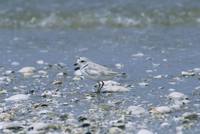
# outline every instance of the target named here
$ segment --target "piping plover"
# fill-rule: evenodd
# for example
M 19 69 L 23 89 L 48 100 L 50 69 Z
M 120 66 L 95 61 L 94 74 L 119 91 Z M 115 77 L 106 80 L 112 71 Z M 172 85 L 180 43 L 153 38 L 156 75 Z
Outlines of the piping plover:
M 98 85 L 97 92 L 98 93 L 100 93 L 101 90 L 104 85 L 104 82 L 102 81 L 106 81 L 111 80 L 115 77 L 125 75 L 124 73 L 121 73 L 113 71 L 111 69 L 104 66 L 98 64 L 85 57 L 80 57 L 80 59 L 79 57 L 74 65 L 75 67 L 75 71 L 80 70 L 80 71 L 84 78 L 90 79 L 96 81 Z

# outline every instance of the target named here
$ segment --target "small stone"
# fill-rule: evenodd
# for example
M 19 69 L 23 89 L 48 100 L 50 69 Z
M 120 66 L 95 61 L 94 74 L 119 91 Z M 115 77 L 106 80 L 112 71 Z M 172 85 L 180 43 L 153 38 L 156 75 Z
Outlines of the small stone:
M 10 122 L 3 124 L 3 129 L 8 129 L 13 131 L 14 132 L 21 131 L 23 129 L 23 125 L 20 123 L 16 121 L 12 122 Z
M 33 75 L 36 70 L 35 67 L 24 67 L 17 72 L 19 72 L 23 74 L 25 76 L 29 76 Z
M 169 94 L 168 97 L 170 99 L 174 101 L 177 101 L 186 100 L 184 99 L 188 100 L 188 98 L 185 94 L 178 92 L 173 92 Z
M 183 126 L 180 126 L 176 127 L 176 134 L 183 134 L 183 130 L 182 132 L 183 128 Z
M 16 94 L 18 95 L 14 95 L 10 97 L 5 99 L 5 101 L 16 101 L 14 102 L 20 101 L 24 101 L 29 99 L 29 95 L 23 94 Z
M 167 59 L 163 59 L 164 63 L 165 62 L 169 61 Z
M 171 125 L 169 123 L 165 122 L 163 122 L 160 126 L 163 128 L 169 127 Z
M 41 70 L 39 70 L 38 73 L 42 75 L 47 75 L 48 74 L 47 71 Z
M 102 104 L 98 107 L 100 108 L 104 111 L 110 111 L 112 107 L 111 105 L 106 104 Z
M 114 85 L 116 86 L 109 86 L 111 87 L 105 86 L 103 90 L 103 91 L 108 92 L 125 92 L 129 91 L 129 89 L 125 87 L 121 86 Z
M 105 80 L 104 85 L 107 86 L 119 85 L 121 84 L 115 81 L 109 80 L 110 81 L 106 81 Z
M 0 88 L 0 95 L 3 94 L 7 94 L 7 90 L 3 89 Z
M 144 87 L 148 86 L 150 84 L 146 82 L 141 82 L 137 84 L 139 84 L 139 86 Z
M 152 134 L 154 133 L 149 130 L 145 129 L 142 129 L 138 131 L 137 134 Z
M 51 90 L 46 90 L 40 95 L 45 98 L 52 97 L 60 97 L 61 96 L 61 92 L 60 92 L 56 90 L 57 91 L 53 90 L 49 91 Z
M 37 103 L 33 105 L 35 109 L 40 108 L 48 107 L 48 104 L 42 103 L 43 104 L 39 103 Z
M 39 60 L 35 62 L 40 65 L 44 64 L 44 61 L 43 60 Z
M 143 57 L 145 55 L 143 53 L 139 52 L 135 54 L 130 55 L 133 57 Z
M 38 112 L 39 115 L 51 113 L 51 111 L 47 110 L 42 110 Z
M 79 122 L 83 122 L 83 121 L 87 120 L 87 118 L 83 116 L 80 116 L 78 119 Z
M 184 119 L 185 120 L 191 121 L 196 120 L 200 119 L 199 118 L 199 115 L 197 113 L 191 112 L 187 112 L 182 115 L 182 116 Z
M 125 66 L 122 64 L 118 63 L 114 65 L 116 66 L 115 67 L 118 69 L 121 69 Z
M 63 82 L 58 80 L 55 80 L 55 82 L 54 80 L 52 84 L 55 85 L 59 85 L 63 84 Z
M 161 79 L 162 77 L 162 75 L 158 75 L 153 77 L 155 79 Z
M 154 107 L 149 110 L 150 113 L 155 114 L 165 114 L 171 112 L 171 108 L 167 106 L 160 106 L 158 107 Z
M 60 117 L 61 121 L 66 121 L 69 117 L 69 115 L 67 114 L 62 114 Z
M 195 87 L 195 90 L 200 90 L 200 86 L 196 86 L 198 87 Z
M 0 113 L 0 121 L 8 121 L 13 120 L 14 116 L 14 114 L 7 112 L 5 113 Z
M 39 131 L 37 132 L 41 131 L 44 131 L 50 129 L 57 129 L 57 126 L 53 124 L 51 124 L 40 122 L 35 122 L 37 123 L 33 123 L 31 126 L 31 128 L 35 131 Z
M 16 72 L 12 70 L 7 70 L 5 73 L 5 75 L 11 75 L 12 74 Z
M 192 70 L 196 73 L 200 73 L 200 68 L 195 68 Z
M 154 71 L 152 70 L 144 70 L 148 73 L 152 73 Z
M 124 92 L 129 91 L 129 88 L 125 87 L 121 85 L 120 84 L 120 83 L 113 81 L 109 80 L 111 81 L 106 81 L 104 82 L 104 86 L 102 90 L 102 92 Z
M 123 122 L 119 122 L 121 121 L 117 122 L 112 125 L 113 127 L 117 127 L 121 129 L 125 129 L 125 123 Z
M 156 68 L 160 66 L 160 64 L 158 63 L 152 63 L 153 67 Z
M 144 114 L 145 114 L 146 110 L 143 108 L 139 106 L 129 106 L 127 112 L 128 110 L 128 114 L 129 114 L 137 116 Z
M 182 71 L 181 74 L 183 76 L 194 76 L 196 74 L 194 72 L 190 71 Z
M 8 84 L 12 81 L 9 77 L 5 76 L 1 77 L 0 78 L 0 84 Z
M 67 76 L 67 73 L 65 72 L 61 72 L 57 74 L 57 77 L 62 77 Z
M 120 128 L 116 127 L 112 127 L 108 130 L 108 134 L 123 134 L 123 132 Z
M 15 61 L 10 64 L 13 66 L 19 66 L 20 64 L 21 63 Z
M 174 92 L 176 89 L 171 88 L 167 90 L 171 91 L 169 92 Z

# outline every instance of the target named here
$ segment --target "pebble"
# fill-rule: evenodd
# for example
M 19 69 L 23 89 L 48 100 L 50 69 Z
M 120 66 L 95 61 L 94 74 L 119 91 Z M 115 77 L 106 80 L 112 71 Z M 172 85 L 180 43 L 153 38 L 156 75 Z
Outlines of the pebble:
M 145 55 L 143 53 L 139 52 L 135 54 L 130 55 L 133 57 L 143 57 Z
M 192 70 L 196 73 L 200 73 L 200 68 L 195 68 Z
M 48 74 L 47 71 L 41 70 L 39 70 L 38 73 L 42 75 L 47 75 Z
M 176 126 L 176 134 L 183 134 L 183 130 L 182 132 L 183 128 L 182 126 L 178 126 L 177 128 Z
M 8 84 L 12 81 L 9 77 L 5 76 L 1 77 L 0 78 L 0 84 Z
M 59 80 L 56 80 L 51 83 L 54 85 L 59 85 L 63 84 L 63 82 Z
M 137 84 L 139 84 L 139 86 L 144 87 L 148 86 L 150 84 L 146 82 L 141 82 Z
M 67 73 L 65 72 L 61 72 L 56 75 L 58 77 L 63 77 L 67 75 Z
M 171 125 L 167 122 L 163 122 L 160 126 L 163 128 L 169 127 Z
M 184 94 L 180 92 L 171 92 L 168 96 L 169 99 L 175 101 L 189 100 L 188 99 L 188 97 Z
M 129 114 L 137 116 L 141 115 L 146 113 L 146 111 L 143 107 L 137 106 L 129 106 L 127 110 L 128 111 L 128 115 Z
M 16 94 L 18 95 L 14 95 L 10 97 L 5 99 L 5 101 L 16 101 L 14 102 L 20 101 L 24 101 L 29 99 L 29 95 L 23 94 Z
M 168 91 L 173 92 L 177 89 L 170 88 L 169 90 L 168 88 Z
M 35 62 L 38 64 L 41 65 L 45 63 L 43 60 L 39 60 Z
M 181 74 L 183 76 L 194 76 L 196 74 L 194 72 L 190 71 L 182 71 Z
M 153 114 L 163 114 L 170 113 L 171 112 L 171 108 L 167 106 L 157 106 L 159 107 L 155 107 L 151 108 L 149 112 Z
M 51 90 L 53 91 L 46 90 L 40 95 L 45 98 L 50 97 L 60 97 L 61 96 L 61 92 L 59 91 Z
M 87 120 L 87 118 L 83 116 L 79 116 L 78 119 L 79 122 L 83 122 L 83 121 Z
M 169 61 L 167 59 L 163 59 L 164 63 L 165 62 Z
M 14 131 L 18 131 L 22 129 L 23 129 L 23 124 L 20 123 L 16 121 L 12 122 L 6 122 L 2 124 L 1 124 L 0 128 L 5 129 L 11 130 Z
M 125 129 L 125 127 L 124 116 L 123 118 L 118 120 L 110 121 L 110 123 L 112 126 L 113 127 L 117 127 L 121 129 Z
M 123 132 L 120 128 L 116 127 L 111 127 L 108 132 L 108 134 L 123 134 Z
M 183 119 L 181 120 L 188 121 L 193 121 L 198 120 L 200 116 L 199 115 L 198 113 L 192 112 L 187 112 L 183 114 L 181 118 Z
M 14 114 L 12 113 L 7 112 L 5 113 L 0 113 L 0 121 L 8 121 L 13 120 L 14 116 Z
M 49 129 L 57 129 L 57 125 L 53 124 L 45 123 L 41 122 L 38 122 L 34 123 L 29 127 L 33 129 L 31 130 L 34 131 L 38 133 L 44 132 L 48 130 Z
M 152 134 L 154 133 L 149 130 L 145 129 L 142 129 L 138 131 L 137 134 Z
M 14 73 L 16 73 L 12 70 L 7 70 L 6 72 L 5 70 L 5 75 L 10 75 Z
M 156 68 L 160 66 L 160 64 L 158 63 L 152 63 L 153 67 Z
M 145 70 L 145 72 L 150 73 L 154 72 L 152 71 L 154 70 Z
M 161 79 L 162 77 L 162 75 L 158 75 L 153 77 L 155 79 Z
M 116 127 L 117 127 L 121 129 L 125 129 L 125 123 L 121 122 L 118 122 L 116 123 L 111 126 Z
M 17 72 L 23 73 L 22 74 L 25 76 L 29 76 L 33 75 L 36 70 L 35 67 L 24 67 L 22 68 Z
M 102 90 L 104 92 L 124 92 L 129 91 L 129 88 L 128 88 L 124 86 L 120 85 L 120 83 L 113 81 L 109 80 L 111 81 L 106 81 L 104 82 L 104 86 Z
M 44 114 L 50 114 L 52 112 L 48 110 L 42 110 L 38 112 L 39 115 Z
M 129 91 L 129 89 L 125 87 L 121 86 L 115 85 L 113 86 L 104 86 L 102 91 L 105 92 L 103 91 L 108 92 L 125 92 Z
M 0 95 L 3 94 L 7 94 L 7 90 L 0 88 Z
M 19 66 L 20 64 L 21 63 L 15 61 L 10 64 L 13 66 Z
M 121 69 L 125 66 L 122 64 L 118 63 L 114 65 L 116 66 L 115 67 L 118 69 Z

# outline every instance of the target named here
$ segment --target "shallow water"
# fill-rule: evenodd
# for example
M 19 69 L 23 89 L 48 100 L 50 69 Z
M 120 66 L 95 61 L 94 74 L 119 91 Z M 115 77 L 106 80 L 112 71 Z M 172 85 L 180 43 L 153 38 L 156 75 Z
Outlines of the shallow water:
M 72 116 L 75 120 L 81 115 L 86 116 L 91 122 L 99 133 L 107 133 L 108 129 L 112 126 L 110 122 L 121 119 L 125 115 L 125 124 L 132 122 L 132 130 L 128 127 L 122 130 L 125 132 L 136 133 L 140 128 L 145 128 L 155 133 L 177 133 L 177 127 L 187 125 L 182 129 L 183 133 L 189 133 L 198 134 L 200 124 L 199 119 L 193 121 L 191 126 L 174 119 L 186 112 L 191 112 L 200 113 L 199 99 L 200 91 L 196 87 L 200 86 L 199 80 L 200 74 L 196 73 L 194 76 L 182 77 L 181 72 L 200 67 L 200 44 L 199 32 L 200 24 L 200 4 L 198 0 L 177 0 L 176 2 L 171 0 L 162 1 L 158 0 L 154 1 L 141 1 L 137 0 L 133 1 L 128 0 L 124 1 L 120 0 L 104 1 L 90 0 L 84 1 L 60 0 L 59 2 L 54 0 L 45 0 L 41 1 L 35 0 L 18 0 L 14 1 L 5 1 L 0 4 L 0 70 L 1 78 L 5 75 L 5 70 L 13 70 L 17 73 L 8 76 L 13 80 L 7 83 L 0 83 L 0 88 L 6 90 L 7 94 L 0 94 L 0 106 L 3 111 L 15 111 L 14 117 L 9 120 L 13 121 L 26 122 L 24 128 L 29 127 L 32 122 L 46 122 L 60 125 L 64 128 L 61 124 L 67 124 L 72 123 L 68 120 L 61 122 L 60 115 L 66 114 Z M 131 86 L 130 91 L 126 92 L 104 93 L 98 96 L 93 93 L 94 89 L 94 82 L 87 80 L 77 81 L 73 81 L 73 64 L 78 56 L 84 56 L 89 58 L 96 62 L 128 74 L 127 79 L 114 79 L 122 84 Z M 128 107 L 134 105 L 140 105 L 148 111 L 151 107 L 168 105 L 168 100 L 166 96 L 171 92 L 169 89 L 173 89 L 188 96 L 191 102 L 183 109 L 169 114 L 163 119 L 154 118 L 149 114 L 137 118 L 124 114 Z M 33 66 L 38 70 L 46 70 L 48 77 L 33 77 L 25 78 L 16 71 L 26 66 Z M 30 99 L 24 102 L 12 103 L 4 101 L 4 99 L 19 93 L 30 94 Z M 60 78 L 56 75 L 60 72 L 66 72 L 68 76 Z M 52 85 L 53 80 L 60 80 L 64 83 L 60 85 Z M 115 67 L 116 62 L 125 66 L 120 70 Z M 35 105 L 39 103 L 48 105 L 48 106 L 36 108 Z M 162 122 L 169 122 L 169 127 L 161 127 Z M 137 84 L 143 82 L 147 82 L 148 86 L 142 87 Z M 40 65 L 35 62 L 42 59 L 46 64 Z M 40 110 L 47 110 L 51 113 L 40 114 Z M 50 95 L 42 96 L 45 91 L 51 91 Z M 162 78 L 155 79 L 154 77 L 162 74 Z M 79 126 L 71 127 L 79 128 L 80 122 L 74 123 Z M 55 132 L 60 132 L 63 130 L 57 128 Z M 17 61 L 20 65 L 11 65 Z M 66 64 L 59 67 L 60 63 Z M 88 131 L 86 126 L 83 131 Z M 6 121 L 2 118 L 1 123 Z M 86 98 L 92 96 L 90 100 Z

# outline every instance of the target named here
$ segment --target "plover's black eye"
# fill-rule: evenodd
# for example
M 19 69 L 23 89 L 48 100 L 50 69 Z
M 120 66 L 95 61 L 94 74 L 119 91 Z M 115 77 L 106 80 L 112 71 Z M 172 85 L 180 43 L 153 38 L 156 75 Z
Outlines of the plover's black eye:
M 79 62 L 83 63 L 87 61 L 82 60 Z

